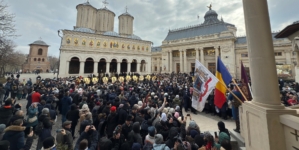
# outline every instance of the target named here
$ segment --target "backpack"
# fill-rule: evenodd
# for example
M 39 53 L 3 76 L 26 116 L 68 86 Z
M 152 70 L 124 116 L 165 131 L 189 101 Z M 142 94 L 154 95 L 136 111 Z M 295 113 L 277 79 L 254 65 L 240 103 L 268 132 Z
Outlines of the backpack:
M 37 134 L 35 135 L 39 135 L 42 131 L 44 127 L 43 122 L 44 121 L 40 121 L 37 126 L 36 125 L 34 132 Z

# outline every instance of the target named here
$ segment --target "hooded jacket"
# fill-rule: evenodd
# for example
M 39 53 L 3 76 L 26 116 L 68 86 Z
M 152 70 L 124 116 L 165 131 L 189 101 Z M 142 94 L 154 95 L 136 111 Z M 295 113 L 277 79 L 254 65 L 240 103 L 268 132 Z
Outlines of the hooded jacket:
M 132 130 L 129 134 L 129 137 L 128 135 L 130 146 L 134 145 L 132 144 L 134 143 L 140 143 L 138 144 L 143 145 L 142 138 L 140 134 L 140 126 L 139 122 L 135 122 L 134 124 L 133 122 Z
M 24 133 L 25 127 L 14 125 L 12 125 L 8 127 L 4 130 L 5 133 L 3 137 L 3 140 L 6 140 L 14 144 L 10 144 L 10 150 L 18 150 L 22 149 L 29 150 L 32 144 L 33 140 L 33 138 L 31 137 L 27 138 L 26 144 L 26 146 L 24 142 L 25 138 L 25 134 Z
M 0 108 L 0 124 L 4 124 L 8 126 L 10 120 L 13 116 L 14 106 L 13 108 L 10 104 L 9 106 L 4 106 Z

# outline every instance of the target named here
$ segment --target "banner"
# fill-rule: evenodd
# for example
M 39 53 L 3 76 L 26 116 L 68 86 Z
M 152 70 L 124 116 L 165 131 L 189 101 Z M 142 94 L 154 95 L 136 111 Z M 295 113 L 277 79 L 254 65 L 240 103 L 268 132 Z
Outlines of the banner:
M 215 87 L 216 83 L 217 85 L 218 80 L 208 69 L 197 60 L 195 62 L 194 81 L 192 97 L 192 107 L 201 112 L 204 108 L 206 100 L 209 95 Z
M 252 97 L 249 87 L 249 83 L 247 73 L 243 65 L 242 60 L 241 63 L 241 79 L 242 85 L 240 87 L 242 91 L 244 94 L 245 97 L 246 95 L 247 100 L 251 100 L 252 98 Z

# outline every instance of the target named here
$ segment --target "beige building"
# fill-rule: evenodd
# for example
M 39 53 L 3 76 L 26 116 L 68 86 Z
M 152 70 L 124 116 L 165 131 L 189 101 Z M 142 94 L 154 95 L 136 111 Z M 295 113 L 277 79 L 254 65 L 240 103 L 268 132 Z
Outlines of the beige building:
M 22 66 L 22 72 L 33 72 L 37 70 L 38 70 L 41 72 L 49 72 L 50 70 L 50 64 L 47 57 L 48 57 L 48 49 L 49 45 L 47 45 L 44 41 L 40 40 L 38 40 L 34 42 L 30 44 L 29 43 L 30 48 L 29 53 L 25 62 Z
M 222 18 L 218 20 L 218 14 L 211 7 L 206 13 L 204 17 L 205 21 L 201 24 L 172 30 L 169 31 L 161 46 L 152 48 L 152 72 L 156 73 L 161 72 L 184 72 L 186 73 L 193 72 L 195 63 L 195 59 L 197 59 L 209 69 L 213 73 L 215 73 L 217 56 L 220 56 L 223 62 L 226 66 L 231 74 L 236 78 L 240 78 L 241 74 L 241 60 L 249 72 L 249 66 L 247 44 L 246 37 L 236 37 L 237 28 L 233 24 L 225 22 Z M 282 65 L 288 65 L 292 70 L 288 72 L 294 74 L 293 68 L 297 64 L 295 55 L 292 51 L 291 42 L 287 39 L 277 39 L 273 37 L 278 33 L 272 33 L 276 62 L 276 63 Z
M 60 67 L 59 76 L 64 77 L 72 75 L 84 75 L 104 73 L 137 72 L 141 74 L 146 74 L 151 72 L 150 68 L 151 62 L 151 46 L 152 42 L 143 40 L 139 37 L 133 34 L 133 25 L 134 17 L 127 12 L 124 13 L 118 16 L 119 22 L 119 32 L 114 32 L 114 21 L 115 13 L 110 10 L 105 6 L 104 8 L 97 9 L 88 2 L 77 5 L 77 20 L 76 25 L 73 30 L 62 30 L 63 34 L 60 50 Z

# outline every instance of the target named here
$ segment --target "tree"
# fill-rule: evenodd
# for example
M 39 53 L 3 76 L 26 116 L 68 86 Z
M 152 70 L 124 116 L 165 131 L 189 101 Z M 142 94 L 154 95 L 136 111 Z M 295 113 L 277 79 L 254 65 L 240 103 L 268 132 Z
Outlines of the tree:
M 58 69 L 58 67 L 59 63 L 58 65 L 59 59 L 57 57 L 53 56 L 48 56 L 48 58 L 50 65 L 50 69 L 54 71 L 56 70 L 54 69 Z
M 1 42 L 4 38 L 5 39 L 12 37 L 14 37 L 18 36 L 14 33 L 16 32 L 15 25 L 15 20 L 14 22 L 15 15 L 10 13 L 7 11 L 8 5 L 3 2 L 5 1 L 1 0 L 0 3 L 0 34 Z
M 12 65 L 16 63 L 14 60 L 15 60 L 14 55 L 13 57 L 14 53 L 14 48 L 16 47 L 14 43 L 10 40 L 6 40 L 2 39 L 0 42 L 0 77 L 3 77 L 7 66 L 10 64 Z

